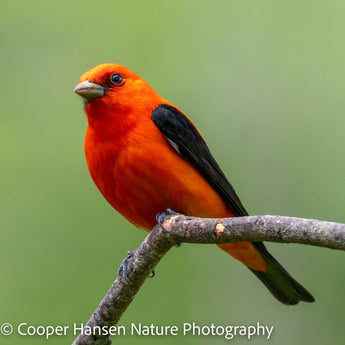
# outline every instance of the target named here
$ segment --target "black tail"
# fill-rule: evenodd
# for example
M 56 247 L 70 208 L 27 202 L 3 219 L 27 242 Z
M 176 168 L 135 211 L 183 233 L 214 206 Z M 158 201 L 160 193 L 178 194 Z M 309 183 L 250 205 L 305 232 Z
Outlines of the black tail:
M 263 243 L 259 242 L 254 242 L 252 243 L 264 258 L 268 264 L 268 268 L 267 272 L 262 272 L 251 269 L 251 270 L 265 285 L 273 295 L 281 302 L 287 305 L 294 305 L 301 301 L 308 302 L 315 302 L 314 297 L 301 285 L 294 279 L 290 275 L 273 257 L 266 249 Z

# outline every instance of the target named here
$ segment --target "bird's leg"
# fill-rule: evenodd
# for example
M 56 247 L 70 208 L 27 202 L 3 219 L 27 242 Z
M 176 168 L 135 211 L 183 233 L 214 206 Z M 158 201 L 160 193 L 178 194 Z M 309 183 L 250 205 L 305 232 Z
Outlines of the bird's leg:
M 129 259 L 132 258 L 135 252 L 131 251 L 127 251 L 128 255 L 122 262 L 120 266 L 118 271 L 118 275 L 120 275 L 127 281 L 128 281 L 127 270 L 127 264 Z M 152 270 L 151 274 L 149 277 L 149 278 L 153 278 L 155 276 L 155 272 L 156 271 Z
M 159 213 L 156 215 L 156 219 L 159 224 L 162 225 L 163 221 L 165 216 L 170 215 L 177 215 L 182 214 L 177 212 L 176 212 L 169 208 L 166 211 L 166 212 Z M 182 243 L 178 243 L 174 246 L 179 247 L 183 246 L 182 245 Z
M 133 257 L 134 253 L 133 251 L 127 251 L 128 255 L 122 262 L 120 266 L 118 271 L 118 275 L 120 275 L 127 281 L 128 281 L 127 272 L 127 263 L 129 259 Z
M 169 208 L 165 211 L 167 212 L 158 213 L 156 216 L 156 219 L 159 224 L 162 225 L 164 217 L 168 215 L 177 215 L 182 214 L 177 212 L 176 212 Z

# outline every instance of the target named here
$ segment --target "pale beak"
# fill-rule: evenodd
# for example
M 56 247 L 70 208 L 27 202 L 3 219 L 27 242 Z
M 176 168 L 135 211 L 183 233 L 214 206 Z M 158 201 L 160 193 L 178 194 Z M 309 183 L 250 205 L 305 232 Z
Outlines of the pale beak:
M 86 80 L 86 81 L 80 83 L 75 87 L 73 91 L 80 96 L 87 102 L 95 98 L 102 97 L 104 96 L 106 90 L 102 85 L 90 82 L 91 81 Z

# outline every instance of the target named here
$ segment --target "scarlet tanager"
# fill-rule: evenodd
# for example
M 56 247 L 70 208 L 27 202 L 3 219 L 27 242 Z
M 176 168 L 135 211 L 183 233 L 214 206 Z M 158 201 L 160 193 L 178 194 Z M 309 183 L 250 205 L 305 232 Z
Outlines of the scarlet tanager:
M 88 124 L 85 141 L 85 152 L 89 171 L 94 182 L 107 201 L 119 212 L 133 224 L 139 228 L 149 231 L 155 226 L 157 214 L 169 208 L 177 212 L 190 216 L 223 218 L 249 215 L 237 195 L 212 155 L 199 131 L 188 117 L 175 106 L 158 95 L 147 82 L 127 68 L 117 64 L 100 64 L 82 75 L 74 91 L 84 99 Z M 242 242 L 217 245 L 223 250 L 247 266 L 266 286 L 273 295 L 284 304 L 293 305 L 300 301 L 314 302 L 313 296 L 286 272 L 267 250 L 262 242 Z

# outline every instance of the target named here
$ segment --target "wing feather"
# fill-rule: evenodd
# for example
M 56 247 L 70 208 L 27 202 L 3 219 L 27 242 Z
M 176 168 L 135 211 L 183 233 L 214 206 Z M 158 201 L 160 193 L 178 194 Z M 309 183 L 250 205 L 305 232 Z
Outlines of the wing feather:
M 152 120 L 170 144 L 178 153 L 198 170 L 201 174 L 219 194 L 229 208 L 238 216 L 244 216 L 248 215 L 233 187 L 227 179 L 211 153 L 200 133 L 189 119 L 184 114 L 174 107 L 166 104 L 160 104 L 152 113 Z

